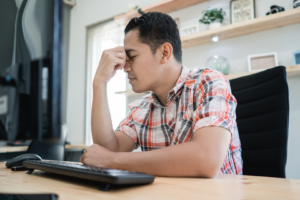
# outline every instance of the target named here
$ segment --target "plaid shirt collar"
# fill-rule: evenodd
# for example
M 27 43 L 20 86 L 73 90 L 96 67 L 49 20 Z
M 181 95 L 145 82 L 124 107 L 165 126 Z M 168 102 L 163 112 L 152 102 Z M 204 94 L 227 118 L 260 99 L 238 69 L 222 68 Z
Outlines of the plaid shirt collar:
M 173 89 L 171 90 L 170 91 L 168 95 L 168 103 L 172 96 L 173 96 L 173 92 L 175 95 L 185 84 L 189 77 L 191 70 L 184 66 L 182 66 L 182 69 L 181 74 L 175 85 Z M 157 96 L 154 92 L 150 92 L 152 93 L 148 96 L 150 101 L 148 102 L 151 103 L 158 107 L 162 107 L 163 106 L 160 102 Z

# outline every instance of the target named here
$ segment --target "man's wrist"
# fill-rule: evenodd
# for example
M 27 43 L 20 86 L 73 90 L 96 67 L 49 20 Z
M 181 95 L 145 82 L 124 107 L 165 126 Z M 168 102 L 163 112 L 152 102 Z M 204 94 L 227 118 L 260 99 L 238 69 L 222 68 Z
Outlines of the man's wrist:
M 121 152 L 116 152 L 118 153 L 113 153 L 116 154 L 112 157 L 111 164 L 111 168 L 118 169 L 123 169 L 124 171 L 124 168 L 125 170 L 123 161 L 124 155 L 127 153 Z
M 103 81 L 94 81 L 93 84 L 93 90 L 106 89 L 107 85 L 107 82 Z

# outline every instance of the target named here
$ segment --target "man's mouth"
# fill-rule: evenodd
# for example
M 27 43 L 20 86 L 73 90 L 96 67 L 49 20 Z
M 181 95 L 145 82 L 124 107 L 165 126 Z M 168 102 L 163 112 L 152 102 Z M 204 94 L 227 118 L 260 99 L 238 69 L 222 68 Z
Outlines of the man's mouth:
M 130 77 L 128 77 L 129 81 L 129 83 L 131 83 L 136 80 L 136 78 Z

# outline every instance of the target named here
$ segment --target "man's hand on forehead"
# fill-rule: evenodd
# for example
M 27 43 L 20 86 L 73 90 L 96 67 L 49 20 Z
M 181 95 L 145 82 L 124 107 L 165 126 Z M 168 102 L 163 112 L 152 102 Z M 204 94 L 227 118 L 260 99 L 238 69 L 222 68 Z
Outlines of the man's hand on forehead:
M 103 51 L 95 76 L 94 81 L 94 85 L 97 85 L 102 83 L 106 83 L 115 75 L 116 71 L 116 70 L 120 70 L 123 69 L 126 64 L 126 60 L 128 60 L 125 50 L 123 46 L 119 46 L 114 48 L 105 50 Z
M 125 59 L 128 60 L 129 60 L 128 55 L 128 53 L 123 46 L 117 46 L 117 47 L 110 49 L 114 52 L 117 52 L 122 54 L 117 54 L 115 55 L 122 59 L 123 59 L 125 55 Z

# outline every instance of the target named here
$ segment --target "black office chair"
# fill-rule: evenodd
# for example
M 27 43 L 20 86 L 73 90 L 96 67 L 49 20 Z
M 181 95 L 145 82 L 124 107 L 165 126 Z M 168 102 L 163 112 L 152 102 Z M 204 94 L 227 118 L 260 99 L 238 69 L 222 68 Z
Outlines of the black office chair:
M 61 136 L 61 138 L 60 139 L 40 140 L 32 140 L 28 148 L 27 153 L 33 153 L 39 155 L 42 159 L 49 160 L 58 160 L 62 161 L 65 160 L 65 143 L 67 135 L 67 130 L 64 124 L 62 127 Z
M 286 67 L 281 66 L 270 69 L 251 75 L 231 80 L 230 81 L 233 95 L 236 97 L 238 104 L 236 112 L 237 116 L 237 123 L 242 147 L 243 169 L 243 175 L 249 175 L 279 177 L 285 178 L 285 169 L 287 157 L 287 147 L 289 116 L 289 103 L 288 88 L 286 76 Z

